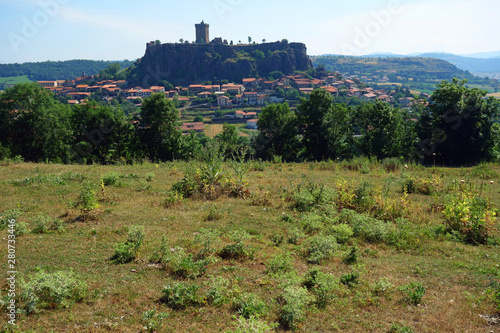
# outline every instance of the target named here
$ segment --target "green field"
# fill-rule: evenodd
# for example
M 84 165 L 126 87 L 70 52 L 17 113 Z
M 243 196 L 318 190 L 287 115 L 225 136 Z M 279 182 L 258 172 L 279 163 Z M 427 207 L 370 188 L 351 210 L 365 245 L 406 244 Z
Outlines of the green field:
M 359 159 L 352 162 L 331 162 L 288 164 L 253 161 L 239 165 L 224 163 L 221 170 L 214 164 L 195 162 L 147 163 L 125 166 L 99 166 L 60 165 L 4 162 L 0 167 L 0 214 L 17 209 L 17 226 L 27 225 L 27 233 L 16 237 L 18 332 L 231 332 L 255 332 L 245 328 L 249 321 L 258 326 L 277 327 L 260 332 L 283 332 L 293 328 L 299 332 L 490 332 L 499 330 L 487 318 L 498 318 L 500 307 L 500 225 L 494 215 L 500 207 L 500 165 L 482 165 L 471 168 L 428 168 L 394 162 L 381 164 Z M 58 289 L 58 297 L 48 297 L 58 281 L 49 280 L 50 285 L 38 292 L 20 280 L 32 281 L 40 270 L 50 273 L 72 271 L 88 288 L 75 302 L 62 303 L 62 295 L 77 289 Z M 475 226 L 452 232 L 446 228 L 454 223 L 450 216 L 461 216 L 462 223 L 485 222 L 485 244 L 471 245 L 465 237 Z M 135 224 L 144 226 L 145 237 L 128 264 L 110 260 L 120 245 L 122 250 L 140 238 L 129 234 Z M 4 215 L 0 220 L 2 244 L 1 295 L 7 295 L 7 223 Z M 195 181 L 184 190 L 184 197 L 169 190 L 188 172 Z M 4 311 L 7 303 L 0 303 Z
M 6 85 L 13 85 L 21 83 L 25 83 L 32 82 L 28 77 L 26 74 L 25 76 L 11 77 L 0 77 L 0 86 L 1 84 Z

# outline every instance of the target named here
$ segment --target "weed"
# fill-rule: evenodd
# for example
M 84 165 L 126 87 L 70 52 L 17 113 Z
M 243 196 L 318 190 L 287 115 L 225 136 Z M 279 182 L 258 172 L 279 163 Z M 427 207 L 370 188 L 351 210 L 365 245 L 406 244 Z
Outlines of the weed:
M 273 245 L 274 246 L 278 247 L 282 244 L 284 240 L 284 235 L 282 234 L 274 233 L 269 237 Z
M 155 251 L 150 260 L 153 262 L 158 263 L 165 265 L 168 261 L 169 256 L 171 251 L 170 247 L 168 246 L 168 242 L 166 237 L 164 234 L 160 243 L 158 247 Z
M 150 172 L 146 174 L 145 177 L 146 181 L 148 182 L 152 182 L 155 176 L 155 174 L 151 172 Z
M 199 259 L 203 259 L 214 255 L 217 251 L 216 245 L 220 242 L 220 232 L 215 229 L 200 229 L 197 233 L 195 237 L 195 243 L 201 245 L 202 247 L 198 253 L 196 257 Z
M 233 231 L 230 236 L 234 243 L 225 246 L 220 252 L 220 256 L 225 259 L 245 259 L 253 254 L 251 250 L 248 246 L 244 244 L 245 240 L 249 240 L 251 236 L 245 231 Z
M 422 299 L 426 293 L 427 287 L 418 282 L 415 283 L 413 282 L 408 285 L 401 286 L 399 289 L 403 294 L 404 296 L 403 300 L 409 304 L 413 305 L 417 305 L 421 303 Z
M 292 253 L 286 252 L 285 253 L 274 255 L 272 259 L 268 261 L 266 265 L 267 267 L 267 272 L 271 274 L 282 274 L 290 271 L 294 269 L 293 257 L 292 259 L 291 254 Z
M 354 235 L 354 231 L 353 230 L 349 225 L 345 224 L 339 224 L 337 225 L 333 225 L 327 228 L 326 233 L 326 234 L 334 236 L 339 244 L 343 244 L 347 243 L 350 238 Z
M 318 269 L 311 269 L 306 275 L 302 285 L 314 293 L 316 300 L 316 305 L 320 308 L 325 308 L 331 301 L 334 297 L 332 291 L 337 287 L 337 283 L 332 275 L 326 274 L 322 272 Z
M 48 175 L 37 175 L 33 177 L 25 177 L 27 178 L 11 181 L 12 184 L 16 186 L 28 186 L 37 184 L 58 185 L 66 185 L 66 183 L 63 178 L 59 177 L 60 176 Z
M 117 243 L 115 247 L 115 253 L 110 259 L 115 262 L 121 264 L 129 263 L 130 262 L 137 258 L 138 251 L 144 239 L 145 234 L 144 231 L 144 226 L 133 225 L 129 227 L 128 237 L 126 242 Z
M 383 160 L 382 160 L 381 164 L 383 168 L 384 168 L 386 172 L 396 172 L 400 170 L 402 166 L 401 160 L 397 158 L 387 158 Z
M 303 287 L 291 286 L 287 286 L 284 290 L 279 300 L 283 305 L 281 310 L 280 321 L 284 327 L 291 329 L 296 329 L 306 318 L 306 307 L 315 300 L 310 294 L 309 296 L 307 289 Z
M 82 300 L 86 294 L 88 289 L 86 283 L 84 282 L 72 272 L 64 272 L 60 271 L 52 274 L 40 270 L 28 283 L 21 279 L 21 290 L 20 299 L 25 311 L 29 315 L 45 309 L 51 309 L 66 308 L 70 306 L 74 303 Z
M 121 175 L 116 172 L 110 172 L 102 176 L 102 181 L 105 186 L 120 186 L 121 184 Z
M 167 197 L 163 202 L 163 206 L 166 208 L 171 208 L 180 204 L 183 200 L 183 194 L 180 193 L 175 191 L 169 191 Z
M 296 227 L 292 227 L 289 231 L 288 239 L 287 240 L 289 244 L 291 244 L 298 245 L 302 239 L 306 237 L 305 233 L 300 229 Z
M 96 196 L 96 193 L 88 183 L 82 189 L 78 198 L 75 204 L 75 206 L 79 208 L 81 213 L 84 220 L 91 219 L 96 219 L 98 211 L 99 205 L 98 200 Z
M 180 250 L 173 251 L 171 255 L 168 260 L 169 267 L 174 275 L 181 278 L 189 279 L 193 279 L 203 275 L 209 262 L 206 260 L 196 260 L 192 254 L 186 254 L 183 249 L 178 249 Z
M 269 333 L 273 332 L 277 326 L 276 322 L 270 325 L 266 321 L 260 320 L 258 316 L 250 316 L 248 319 L 244 317 L 240 316 L 241 317 L 235 317 L 238 323 L 238 327 L 233 331 L 229 332 L 236 333 Z
M 351 249 L 351 250 L 347 252 L 346 256 L 343 258 L 343 262 L 346 264 L 351 265 L 349 264 L 357 263 L 358 259 L 358 255 L 359 249 L 355 244 Z
M 157 331 L 161 328 L 161 324 L 164 319 L 168 317 L 167 313 L 160 312 L 158 313 L 154 310 L 147 310 L 149 311 L 145 311 L 142 315 L 142 320 L 148 332 L 153 332 Z
M 216 306 L 220 306 L 228 301 L 228 290 L 230 281 L 222 277 L 218 276 L 214 277 L 212 276 L 209 282 L 210 287 L 206 293 L 206 299 L 209 304 Z
M 349 273 L 347 273 L 342 275 L 339 282 L 347 286 L 354 286 L 354 285 L 359 283 L 359 273 L 353 271 Z
M 392 324 L 391 329 L 387 332 L 390 333 L 414 333 L 414 331 L 408 327 L 404 326 L 401 326 L 397 324 Z
M 214 206 L 210 206 L 209 213 L 206 219 L 208 221 L 217 221 L 223 218 L 223 213 L 218 209 Z
M 196 306 L 200 305 L 204 300 L 197 294 L 200 288 L 197 284 L 188 284 L 184 282 L 177 282 L 172 285 L 164 287 L 163 291 L 163 295 L 160 299 L 160 301 L 173 309 L 184 309 L 189 306 Z
M 306 249 L 306 258 L 309 263 L 316 264 L 320 264 L 324 260 L 331 258 L 338 247 L 338 245 L 334 236 L 322 235 L 318 235 L 311 238 L 308 243 Z
M 316 234 L 320 232 L 324 229 L 325 226 L 323 222 L 323 218 L 319 215 L 312 213 L 310 214 L 304 215 L 300 223 L 301 223 L 302 228 L 306 234 L 312 235 Z
M 65 227 L 65 225 L 63 221 L 55 219 L 56 220 L 54 220 L 47 216 L 43 215 L 39 215 L 32 223 L 35 227 L 30 231 L 34 234 L 45 234 L 51 232 L 51 231 L 60 232 L 64 231 Z
M 389 292 L 392 288 L 392 284 L 386 278 L 382 278 L 374 283 L 371 287 L 372 293 L 377 296 L 381 296 Z
M 253 316 L 261 316 L 267 311 L 267 307 L 265 303 L 258 298 L 256 294 L 250 293 L 243 293 L 236 296 L 233 300 L 232 309 L 238 313 L 238 315 L 242 316 L 247 319 Z

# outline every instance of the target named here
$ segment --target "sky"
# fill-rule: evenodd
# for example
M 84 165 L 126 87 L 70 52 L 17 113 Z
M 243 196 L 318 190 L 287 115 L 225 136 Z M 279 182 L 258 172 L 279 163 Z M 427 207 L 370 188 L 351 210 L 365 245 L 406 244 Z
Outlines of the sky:
M 379 52 L 402 54 L 433 52 L 445 52 L 457 54 L 468 54 L 480 52 L 500 51 L 500 1 L 496 0 L 341 0 L 177 0 L 145 0 L 141 1 L 115 0 L 0 0 L 0 63 L 15 63 L 80 59 L 105 60 L 132 60 L 143 57 L 147 41 L 160 40 L 164 43 L 177 42 L 181 39 L 192 41 L 196 38 L 194 24 L 203 20 L 210 25 L 210 38 L 221 37 L 228 40 L 247 42 L 249 36 L 257 42 L 287 39 L 292 42 L 304 42 L 310 55 L 332 54 L 363 55 Z

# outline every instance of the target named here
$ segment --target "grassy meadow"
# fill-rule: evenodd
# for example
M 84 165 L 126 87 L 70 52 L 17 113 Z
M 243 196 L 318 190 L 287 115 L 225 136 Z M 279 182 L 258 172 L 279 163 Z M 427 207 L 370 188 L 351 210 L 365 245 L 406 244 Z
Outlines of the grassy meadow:
M 16 237 L 18 328 L 19 332 L 154 332 L 271 332 L 278 331 L 319 332 L 500 332 L 500 225 L 495 216 L 500 210 L 500 165 L 484 165 L 468 168 L 428 168 L 394 162 L 374 163 L 359 159 L 353 162 L 283 163 L 251 162 L 222 164 L 218 181 L 193 190 L 193 181 L 207 173 L 206 165 L 196 162 L 147 163 L 132 165 L 100 166 L 63 165 L 4 162 L 0 169 L 0 220 L 13 213 L 25 231 Z M 86 285 L 79 297 L 60 303 L 61 297 L 44 301 L 40 293 L 30 301 L 27 291 L 40 272 L 51 273 L 73 271 L 75 279 Z M 2 298 L 7 294 L 7 258 L 2 254 L 0 287 Z M 7 229 L 0 230 L 2 253 L 7 253 Z M 4 331 L 11 331 L 9 324 L 1 324 Z

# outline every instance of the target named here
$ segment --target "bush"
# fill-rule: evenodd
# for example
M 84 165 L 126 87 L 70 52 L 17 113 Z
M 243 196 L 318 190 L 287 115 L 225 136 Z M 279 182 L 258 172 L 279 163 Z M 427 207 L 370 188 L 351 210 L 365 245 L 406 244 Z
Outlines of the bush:
M 199 259 L 203 259 L 209 257 L 213 255 L 217 252 L 216 245 L 218 245 L 220 241 L 220 232 L 215 229 L 207 229 L 201 228 L 197 233 L 195 237 L 195 243 L 201 245 L 202 247 L 198 253 L 196 257 Z
M 209 282 L 210 287 L 206 293 L 206 299 L 208 303 L 215 306 L 219 306 L 227 302 L 228 289 L 230 281 L 222 277 L 219 276 L 215 277 L 211 277 L 211 280 Z
M 343 261 L 344 263 L 349 265 L 357 262 L 358 260 L 358 254 L 359 250 L 357 246 L 355 244 L 351 249 L 346 255 L 343 259 Z
M 167 195 L 167 198 L 164 200 L 163 205 L 166 208 L 171 208 L 178 205 L 178 204 L 182 203 L 183 199 L 183 195 L 181 193 L 173 191 L 169 191 Z
M 0 215 L 0 230 L 3 230 L 7 228 L 10 223 L 9 221 L 14 220 L 15 220 L 17 225 L 19 218 L 22 214 L 20 210 L 16 208 L 16 209 L 6 211 Z
M 445 204 L 443 212 L 446 220 L 447 230 L 457 232 L 461 235 L 464 242 L 472 244 L 486 244 L 489 234 L 493 228 L 496 214 L 487 201 L 480 197 L 467 192 L 463 192 L 456 196 L 450 198 L 448 203 Z
M 344 244 L 354 235 L 354 231 L 353 230 L 349 225 L 345 224 L 338 224 L 340 225 L 335 225 L 331 226 L 327 229 L 326 234 L 334 236 L 339 244 Z
M 195 260 L 192 254 L 187 254 L 182 250 L 172 252 L 174 253 L 169 260 L 169 266 L 173 274 L 181 278 L 193 279 L 203 275 L 205 273 L 208 262 L 205 260 Z
M 316 214 L 306 214 L 308 215 L 304 215 L 300 223 L 305 233 L 311 235 L 316 234 L 324 229 L 325 225 L 322 221 L 322 217 Z
M 211 206 L 209 212 L 209 213 L 206 219 L 208 221 L 217 221 L 223 218 L 223 214 L 217 207 L 213 206 Z
M 50 232 L 51 231 L 60 232 L 64 231 L 65 227 L 64 222 L 60 220 L 54 220 L 47 216 L 43 215 L 39 215 L 33 222 L 34 228 L 30 231 L 34 234 L 45 234 Z
M 338 247 L 338 245 L 334 236 L 322 235 L 318 235 L 311 238 L 310 239 L 307 245 L 306 251 L 307 261 L 313 264 L 319 264 L 323 260 L 331 258 Z
M 88 219 L 92 219 L 96 218 L 97 210 L 99 207 L 98 198 L 97 200 L 96 194 L 89 184 L 87 184 L 82 189 L 76 203 L 76 207 L 80 209 L 82 216 L 84 220 Z
M 372 292 L 373 294 L 377 296 L 381 296 L 386 293 L 390 291 L 392 288 L 392 284 L 386 279 L 381 279 L 377 281 L 371 286 Z
M 400 159 L 396 158 L 387 158 L 383 160 L 382 161 L 381 163 L 386 172 L 395 172 L 399 171 L 402 167 L 402 163 Z
M 154 332 L 160 329 L 161 323 L 164 319 L 168 317 L 168 314 L 162 312 L 158 313 L 154 310 L 148 310 L 143 313 L 142 318 L 143 322 L 145 325 L 147 331 L 150 332 Z
M 173 309 L 184 309 L 189 306 L 196 306 L 202 303 L 203 300 L 196 294 L 200 288 L 197 284 L 188 284 L 180 282 L 180 283 L 175 283 L 172 285 L 164 287 L 163 294 L 160 300 L 162 302 Z
M 300 229 L 296 227 L 294 227 L 290 229 L 287 242 L 290 244 L 298 245 L 302 239 L 306 237 L 305 233 Z
M 327 200 L 327 194 L 326 187 L 323 185 L 312 181 L 306 184 L 302 184 L 298 185 L 296 190 L 292 194 L 290 200 L 292 201 L 291 208 L 295 209 L 301 212 L 306 212 L 310 211 L 321 204 Z
M 262 301 L 258 299 L 257 295 L 250 293 L 244 293 L 237 296 L 233 301 L 232 307 L 234 311 L 235 311 L 240 315 L 247 319 L 253 316 L 260 316 L 264 314 L 267 310 L 266 304 Z
M 363 214 L 357 214 L 354 218 L 354 220 L 352 225 L 355 236 L 359 237 L 364 240 L 371 243 L 377 243 L 384 242 L 389 232 L 391 226 L 386 223 L 382 221 Z
M 281 310 L 280 321 L 285 327 L 290 329 L 294 329 L 298 328 L 299 324 L 305 320 L 306 309 L 307 305 L 315 300 L 308 292 L 306 288 L 294 286 L 289 286 L 285 288 L 283 293 L 280 297 L 280 301 L 284 304 Z
M 102 181 L 105 186 L 120 186 L 121 184 L 120 180 L 121 178 L 120 174 L 119 174 L 116 172 L 109 172 L 102 177 Z
M 416 305 L 420 304 L 424 295 L 425 295 L 427 288 L 420 283 L 419 282 L 415 283 L 414 284 L 413 282 L 408 285 L 401 286 L 399 289 L 403 294 L 404 296 L 403 300 L 409 304 Z
M 340 283 L 341 283 L 347 286 L 352 286 L 359 283 L 359 273 L 352 271 L 351 273 L 343 274 L 340 279 Z
M 338 286 L 333 276 L 322 272 L 318 269 L 311 269 L 306 275 L 302 285 L 314 293 L 316 300 L 316 305 L 320 308 L 324 308 L 330 303 L 334 296 L 331 292 Z
M 160 243 L 158 247 L 155 251 L 150 260 L 153 262 L 158 263 L 164 265 L 169 262 L 168 261 L 169 256 L 171 251 L 170 247 L 168 246 L 168 242 L 166 237 L 164 234 Z
M 290 253 L 289 252 L 285 252 L 285 253 L 274 255 L 272 259 L 268 261 L 266 265 L 267 267 L 267 272 L 271 274 L 280 274 L 288 272 L 294 269 L 294 265 L 293 260 Z
M 45 309 L 53 309 L 66 308 L 70 306 L 74 303 L 82 300 L 86 294 L 88 289 L 86 283 L 72 272 L 64 272 L 60 271 L 52 274 L 40 271 L 28 282 L 21 281 L 21 290 L 20 299 L 27 314 L 32 314 Z
M 257 316 L 251 316 L 247 319 L 243 317 L 237 317 L 238 325 L 238 329 L 229 332 L 236 333 L 269 333 L 274 332 L 274 329 L 278 326 L 275 323 L 270 325 L 263 320 L 259 320 Z
M 135 225 L 130 227 L 129 228 L 128 237 L 126 242 L 122 243 L 117 243 L 115 247 L 115 252 L 111 259 L 117 263 L 123 264 L 128 263 L 132 261 L 137 258 L 137 254 L 139 249 L 142 244 L 145 235 L 144 230 L 144 226 L 139 226 Z
M 248 246 L 244 244 L 244 241 L 250 239 L 250 235 L 245 231 L 233 231 L 231 234 L 231 238 L 234 243 L 227 245 L 221 250 L 219 254 L 222 258 L 227 259 L 244 259 L 254 254 Z

